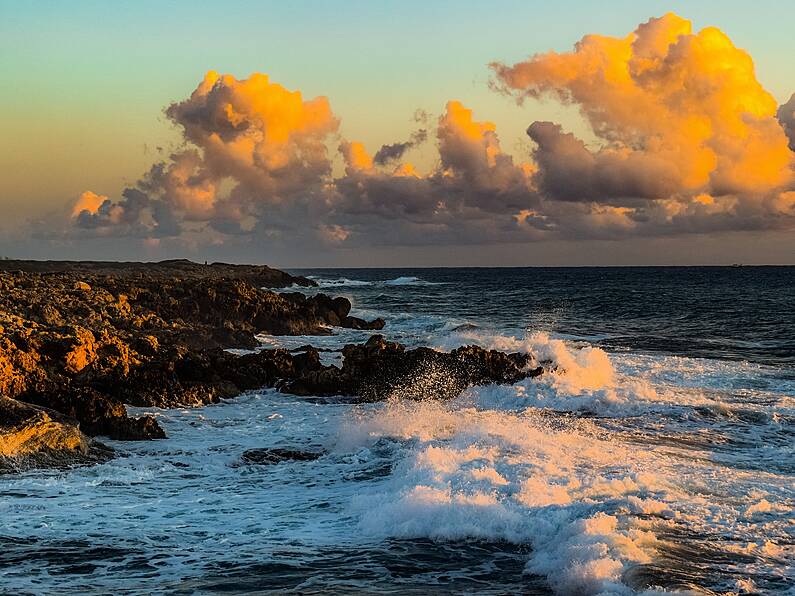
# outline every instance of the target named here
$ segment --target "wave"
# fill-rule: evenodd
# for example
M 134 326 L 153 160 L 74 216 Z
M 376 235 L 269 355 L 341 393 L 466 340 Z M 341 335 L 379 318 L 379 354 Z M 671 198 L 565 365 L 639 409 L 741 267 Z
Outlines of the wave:
M 588 422 L 575 421 L 566 429 L 554 429 L 541 417 L 531 412 L 516 413 L 477 409 L 436 402 L 406 403 L 397 401 L 343 429 L 341 449 L 351 450 L 357 441 L 372 448 L 378 440 L 400 441 L 405 446 L 385 483 L 357 495 L 351 505 L 363 535 L 377 538 L 504 541 L 532 546 L 526 569 L 531 574 L 544 576 L 558 594 L 630 593 L 620 580 L 630 567 L 651 562 L 657 537 L 634 520 L 636 513 L 662 517 L 670 514 L 665 479 L 645 472 L 638 456 L 624 446 L 598 437 Z
M 430 282 L 414 276 L 402 276 L 390 280 L 384 281 L 383 284 L 389 286 L 410 286 L 414 285 L 419 286 L 424 286 L 445 285 L 441 282 Z
M 317 283 L 319 287 L 334 287 L 351 286 L 355 287 L 364 286 L 369 286 L 373 285 L 373 282 L 361 280 L 356 280 L 343 277 L 331 279 L 317 276 L 308 276 L 308 279 L 311 279 Z
M 121 543 L 145 529 L 159 538 L 148 543 L 146 556 L 164 558 L 157 578 L 133 565 L 141 557 L 131 556 L 130 569 L 97 580 L 110 591 L 131 577 L 142 585 L 168 581 L 205 586 L 207 560 L 231 568 L 243 561 L 261 561 L 264 552 L 282 552 L 287 543 L 317 558 L 289 561 L 305 570 L 332 569 L 328 575 L 340 574 L 340 558 L 329 558 L 333 548 L 342 548 L 366 561 L 344 569 L 355 575 L 383 554 L 385 545 L 427 540 L 443 545 L 445 561 L 465 561 L 480 556 L 485 567 L 494 563 L 474 541 L 516 554 L 527 574 L 495 579 L 495 586 L 466 584 L 461 591 L 506 593 L 503 581 L 542 581 L 559 594 L 632 594 L 650 584 L 676 589 L 676 577 L 723 592 L 740 591 L 723 579 L 743 576 L 751 592 L 776 593 L 775 577 L 792 558 L 786 549 L 792 518 L 791 477 L 770 471 L 752 473 L 717 459 L 716 434 L 696 444 L 691 439 L 704 436 L 704 427 L 687 428 L 700 420 L 681 393 L 671 393 L 667 386 L 701 377 L 718 386 L 722 374 L 751 374 L 736 363 L 713 364 L 686 359 L 607 354 L 597 348 L 534 333 L 522 339 L 456 325 L 447 327 L 448 334 L 508 350 L 532 350 L 557 370 L 543 377 L 511 386 L 476 387 L 452 401 L 405 402 L 399 399 L 377 404 L 318 404 L 274 391 L 254 392 L 214 406 L 173 410 L 131 409 L 131 414 L 153 413 L 165 427 L 170 438 L 161 443 L 111 443 L 126 455 L 99 466 L 50 475 L 27 475 L 9 480 L 8 492 L 25 496 L 5 499 L 8 511 L 38 510 L 42 495 L 52 497 L 47 515 L 75 536 L 90 533 Z M 327 453 L 315 462 L 290 462 L 270 467 L 239 465 L 242 451 L 266 446 L 299 447 Z M 34 515 L 7 515 L 6 534 L 25 541 L 53 536 Z M 41 592 L 36 559 L 26 558 L 12 585 Z M 680 408 L 682 427 L 673 419 L 656 415 L 662 401 Z M 185 545 L 202 545 L 195 558 L 174 560 L 169 554 Z M 159 506 L 129 509 L 129 499 L 119 499 L 120 490 L 143 503 L 152 498 Z M 79 592 L 81 575 L 57 576 L 64 588 Z M 267 566 L 247 571 L 264 582 L 276 581 Z M 585 417 L 569 411 L 616 412 L 618 417 Z M 84 513 L 99 501 L 108 515 L 98 518 Z M 649 384 L 657 397 L 632 389 L 632 381 Z M 196 538 L 195 527 L 206 528 L 214 540 Z M 786 423 L 752 417 L 758 426 Z M 648 441 L 640 443 L 632 432 L 647 432 Z M 395 581 L 387 571 L 373 582 Z M 286 338 L 262 338 L 277 345 Z M 109 531 L 103 520 L 118 520 Z
M 356 287 L 379 286 L 427 286 L 446 285 L 442 282 L 432 282 L 413 276 L 402 276 L 386 280 L 376 280 L 372 281 L 352 279 L 344 277 L 334 278 L 325 278 L 317 275 L 307 277 L 317 283 L 319 287 Z
M 650 584 L 676 589 L 676 571 L 707 584 L 709 573 L 723 573 L 721 560 L 747 566 L 748 574 L 767 578 L 781 564 L 774 544 L 787 533 L 791 504 L 786 477 L 748 475 L 736 461 L 717 458 L 719 435 L 692 443 L 704 431 L 689 429 L 689 413 L 696 411 L 681 395 L 652 380 L 656 373 L 630 374 L 601 349 L 573 345 L 540 333 L 521 339 L 480 333 L 481 342 L 505 349 L 529 350 L 555 370 L 541 377 L 508 386 L 473 387 L 453 401 L 407 402 L 396 397 L 384 405 L 359 409 L 341 426 L 335 449 L 342 453 L 356 453 L 359 461 L 391 444 L 394 456 L 390 475 L 382 482 L 357 492 L 350 507 L 362 535 L 376 539 L 427 539 L 452 543 L 473 540 L 530 545 L 525 572 L 543 577 L 557 594 L 632 594 Z M 691 533 L 686 553 L 668 538 L 684 528 Z M 614 417 L 589 418 L 559 412 L 584 410 Z M 723 534 L 731 527 L 732 541 L 711 542 L 708 537 Z M 661 406 L 677 410 L 670 420 L 656 412 Z M 700 551 L 711 563 L 691 568 Z M 651 433 L 641 449 L 635 433 L 639 431 Z M 753 557 L 734 551 L 745 546 L 753 547 Z M 682 363 L 676 373 L 684 375 L 692 363 Z M 692 404 L 709 399 L 694 391 Z M 751 536 L 767 538 L 758 544 L 749 542 Z M 662 593 L 649 588 L 644 594 Z

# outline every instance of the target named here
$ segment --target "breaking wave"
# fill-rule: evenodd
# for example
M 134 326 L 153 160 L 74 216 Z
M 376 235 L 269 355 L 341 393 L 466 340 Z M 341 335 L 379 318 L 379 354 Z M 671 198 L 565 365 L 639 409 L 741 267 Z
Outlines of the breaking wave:
M 333 278 L 327 278 L 320 276 L 310 276 L 307 277 L 314 281 L 322 288 L 345 287 L 391 286 L 432 286 L 445 285 L 444 283 L 427 281 L 415 276 L 400 276 L 395 278 L 384 280 L 364 280 L 350 279 L 345 277 Z
M 360 287 L 373 285 L 373 282 L 350 279 L 344 277 L 331 279 L 314 276 L 308 276 L 308 279 L 315 281 L 320 288 L 352 286 L 355 287 Z

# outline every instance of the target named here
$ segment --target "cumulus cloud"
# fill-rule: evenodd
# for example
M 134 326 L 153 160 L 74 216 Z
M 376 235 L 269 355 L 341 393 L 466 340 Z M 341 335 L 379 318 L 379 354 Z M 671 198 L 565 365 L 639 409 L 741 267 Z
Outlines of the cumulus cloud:
M 493 64 L 497 87 L 521 100 L 551 96 L 561 102 L 577 106 L 603 145 L 594 150 L 553 123 L 534 122 L 527 131 L 538 147 L 533 154 L 538 167 L 537 184 L 549 200 L 592 202 L 594 215 L 604 215 L 606 206 L 622 208 L 621 215 L 630 229 L 647 232 L 690 231 L 792 225 L 790 204 L 785 197 L 793 182 L 793 153 L 788 144 L 789 103 L 778 110 L 774 99 L 756 79 L 753 61 L 746 52 L 734 46 L 726 35 L 712 26 L 693 33 L 690 22 L 670 13 L 640 25 L 635 31 L 622 39 L 588 34 L 568 53 L 541 53 L 515 65 Z M 593 217 L 595 227 L 603 227 L 603 217 Z
M 577 104 L 597 135 L 620 150 L 650 156 L 667 162 L 675 169 L 677 186 L 686 190 L 706 188 L 719 194 L 766 190 L 787 184 L 792 178 L 792 154 L 787 145 L 787 138 L 775 117 L 777 105 L 774 99 L 757 81 L 751 56 L 736 47 L 724 33 L 712 26 L 693 34 L 689 21 L 672 14 L 647 21 L 623 39 L 590 34 L 577 43 L 573 52 L 540 54 L 512 66 L 497 63 L 492 65 L 503 88 L 521 98 L 551 95 L 563 102 Z
M 679 189 L 678 176 L 675 165 L 657 156 L 640 151 L 623 150 L 608 148 L 595 152 L 589 151 L 583 142 L 570 133 L 565 133 L 559 124 L 536 121 L 528 128 L 527 134 L 536 144 L 534 159 L 539 168 L 538 181 L 541 188 L 549 195 L 557 199 L 567 201 L 602 201 L 606 199 L 653 199 L 669 197 Z
M 789 146 L 791 150 L 795 151 L 795 92 L 786 103 L 780 106 L 777 112 L 777 117 L 789 140 Z
M 75 204 L 72 213 L 73 220 L 82 229 L 95 231 L 97 235 L 123 235 L 147 238 L 175 236 L 180 233 L 180 224 L 167 203 L 151 201 L 147 194 L 136 188 L 128 188 L 123 191 L 121 200 L 114 202 L 107 197 L 87 191 L 83 193 Z
M 793 179 L 795 132 L 795 95 L 781 107 L 756 79 L 752 58 L 715 27 L 693 32 L 690 22 L 670 13 L 642 24 L 625 37 L 584 36 L 570 52 L 538 54 L 514 65 L 493 64 L 494 86 L 518 99 L 550 97 L 578 107 L 599 142 L 590 146 L 554 122 L 534 121 L 526 130 L 534 149 L 527 155 L 514 157 L 503 149 L 494 122 L 480 119 L 460 101 L 450 100 L 436 121 L 419 111 L 414 119 L 420 127 L 404 141 L 383 144 L 372 153 L 360 142 L 339 137 L 339 120 L 325 97 L 306 98 L 257 73 L 244 80 L 210 71 L 187 99 L 172 104 L 165 112 L 184 137 L 182 148 L 154 166 L 116 200 L 87 191 L 71 207 L 71 221 L 85 233 L 220 243 L 232 238 L 251 238 L 262 244 L 314 244 L 321 247 L 358 247 L 383 244 L 474 244 L 574 238 L 616 238 L 734 230 L 792 229 L 795 225 L 795 185 Z M 423 172 L 404 158 L 417 147 L 436 152 L 430 168 Z M 334 158 L 343 160 L 344 172 L 334 166 Z
M 188 99 L 170 105 L 165 113 L 181 130 L 187 147 L 152 167 L 133 187 L 125 190 L 120 200 L 98 204 L 92 192 L 84 193 L 73 209 L 91 208 L 75 220 L 82 228 L 103 229 L 115 224 L 122 234 L 179 233 L 179 226 L 192 222 L 204 223 L 223 233 L 238 234 L 252 230 L 260 218 L 293 212 L 295 204 L 315 200 L 332 168 L 326 141 L 338 128 L 338 121 L 332 114 L 328 100 L 323 97 L 305 100 L 300 93 L 271 82 L 265 74 L 256 74 L 243 80 L 209 71 Z
M 285 200 L 297 193 L 302 193 L 331 171 L 326 140 L 338 127 L 338 121 L 333 115 L 328 101 L 324 96 L 305 101 L 299 91 L 290 91 L 278 84 L 272 83 L 267 75 L 257 73 L 244 80 L 210 71 L 187 100 L 171 105 L 166 111 L 167 116 L 182 127 L 185 139 L 203 151 L 203 168 L 215 179 L 232 178 L 246 191 L 253 191 L 258 195 L 272 201 Z
M 80 195 L 72 206 L 71 213 L 72 218 L 78 218 L 84 211 L 90 214 L 96 214 L 99 209 L 109 198 L 104 195 L 100 195 L 91 191 L 85 191 Z
M 370 160 L 361 144 L 353 143 L 343 144 L 341 151 L 346 160 L 346 176 L 336 181 L 337 200 L 334 206 L 336 215 L 360 216 L 365 215 L 407 220 L 415 224 L 433 225 L 437 234 L 442 230 L 447 234 L 450 227 L 458 227 L 466 220 L 489 219 L 500 213 L 505 214 L 531 205 L 535 199 L 530 179 L 533 169 L 529 164 L 515 164 L 511 156 L 502 152 L 494 123 L 475 120 L 471 111 L 457 101 L 449 101 L 437 124 L 439 165 L 429 173 L 422 175 L 409 163 L 401 163 L 390 171 L 376 168 L 374 160 Z

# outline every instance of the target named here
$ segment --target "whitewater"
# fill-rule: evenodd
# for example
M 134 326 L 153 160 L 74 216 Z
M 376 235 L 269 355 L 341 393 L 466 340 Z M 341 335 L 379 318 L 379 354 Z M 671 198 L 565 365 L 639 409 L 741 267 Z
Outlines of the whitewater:
M 395 395 L 383 403 L 357 405 L 340 400 L 290 396 L 271 390 L 252 392 L 220 404 L 194 409 L 132 409 L 155 415 L 170 438 L 160 442 L 109 442 L 120 456 L 99 466 L 31 472 L 0 478 L 0 589 L 4 593 L 199 593 L 288 592 L 306 594 L 364 593 L 590 594 L 795 594 L 795 389 L 791 270 L 764 273 L 721 271 L 551 272 L 484 270 L 368 271 L 308 271 L 321 286 L 304 292 L 331 291 L 351 298 L 356 316 L 386 318 L 385 336 L 411 346 L 427 345 L 443 351 L 470 343 L 506 351 L 527 351 L 553 372 L 509 386 L 473 387 L 447 403 L 430 398 L 445 373 L 432 371 L 422 381 L 430 399 L 415 403 Z M 260 337 L 263 347 L 317 345 L 327 363 L 339 362 L 341 346 L 366 340 L 371 332 L 338 329 L 324 337 Z M 267 466 L 246 464 L 240 457 L 245 449 L 284 446 L 323 453 L 320 459 Z

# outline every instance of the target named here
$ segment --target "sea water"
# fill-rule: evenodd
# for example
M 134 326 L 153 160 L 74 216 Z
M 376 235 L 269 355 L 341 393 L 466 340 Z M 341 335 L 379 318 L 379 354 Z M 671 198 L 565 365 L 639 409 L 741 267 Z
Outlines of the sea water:
M 111 442 L 119 456 L 105 464 L 57 471 L 34 471 L 0 477 L 0 592 L 5 593 L 335 593 L 609 594 L 658 593 L 795 594 L 795 268 L 632 268 L 628 269 L 463 269 L 298 271 L 318 281 L 320 291 L 349 296 L 356 316 L 386 318 L 385 336 L 407 344 L 447 350 L 469 343 L 507 351 L 525 351 L 555 364 L 556 372 L 509 386 L 473 387 L 447 403 L 432 399 L 435 384 L 445 382 L 444 370 L 428 373 L 426 402 L 405 402 L 398 393 L 383 403 L 360 405 L 258 390 L 217 405 L 194 409 L 132 409 L 156 416 L 170 438 L 152 442 Z M 241 461 L 245 449 L 284 446 L 323 452 L 319 460 L 264 466 Z M 261 336 L 263 347 L 313 345 L 333 349 L 368 338 L 371 332 L 338 329 L 327 338 Z M 323 352 L 326 363 L 340 363 L 338 352 Z

